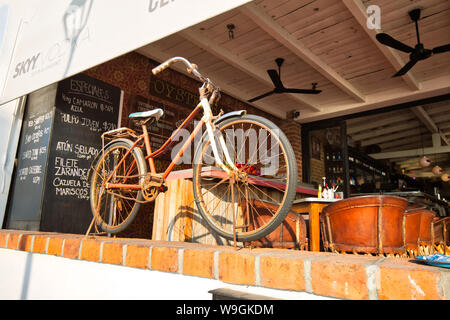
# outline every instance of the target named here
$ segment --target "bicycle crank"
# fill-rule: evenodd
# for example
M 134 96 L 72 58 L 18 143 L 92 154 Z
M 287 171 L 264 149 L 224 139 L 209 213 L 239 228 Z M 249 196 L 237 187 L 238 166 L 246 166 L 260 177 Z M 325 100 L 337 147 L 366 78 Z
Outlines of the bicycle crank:
M 145 200 L 148 201 L 152 201 L 158 196 L 159 192 L 163 192 L 168 189 L 163 185 L 164 181 L 164 180 L 160 175 L 156 175 L 151 173 L 148 173 L 144 179 L 142 187 L 142 194 Z

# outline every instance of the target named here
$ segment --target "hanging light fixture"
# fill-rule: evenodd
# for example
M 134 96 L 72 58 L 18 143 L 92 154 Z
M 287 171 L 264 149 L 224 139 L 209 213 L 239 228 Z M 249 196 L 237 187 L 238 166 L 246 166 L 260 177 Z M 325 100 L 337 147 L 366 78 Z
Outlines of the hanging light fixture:
M 432 170 L 432 173 L 437 176 L 441 176 L 443 174 L 443 170 L 442 168 L 438 166 L 434 166 Z
M 419 165 L 423 168 L 430 166 L 431 162 L 431 160 L 427 157 L 424 154 L 424 144 L 423 139 L 422 130 L 420 130 L 421 141 L 422 147 L 422 151 L 423 155 L 419 160 Z
M 431 161 L 428 157 L 424 156 L 423 157 L 419 159 L 419 165 L 423 168 L 430 166 L 431 162 Z

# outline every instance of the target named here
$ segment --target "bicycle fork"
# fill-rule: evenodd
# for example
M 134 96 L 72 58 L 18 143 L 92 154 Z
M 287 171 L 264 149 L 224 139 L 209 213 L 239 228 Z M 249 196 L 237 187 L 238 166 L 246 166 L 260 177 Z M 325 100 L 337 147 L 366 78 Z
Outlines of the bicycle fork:
M 226 145 L 225 140 L 222 134 L 219 135 L 218 139 L 227 163 L 228 164 L 224 164 L 220 156 L 218 151 L 213 129 L 212 122 L 212 113 L 209 102 L 207 98 L 201 94 L 200 104 L 202 104 L 204 111 L 204 115 L 202 120 L 205 124 L 213 152 L 214 157 L 216 162 L 218 166 L 222 169 L 230 176 L 231 192 L 232 203 L 236 202 L 235 201 L 235 194 L 234 190 L 235 186 L 235 179 L 238 178 L 236 174 L 238 170 L 231 158 Z M 233 241 L 235 249 L 237 249 L 237 235 L 236 231 L 237 227 L 236 225 L 237 209 L 233 204 L 232 208 L 233 212 L 232 214 L 233 236 Z M 201 89 L 199 93 L 202 93 Z
M 204 111 L 204 115 L 202 120 L 205 124 L 213 153 L 216 162 L 219 167 L 229 174 L 233 172 L 237 172 L 238 170 L 230 156 L 228 149 L 226 145 L 225 140 L 222 134 L 219 135 L 218 139 L 225 158 L 227 164 L 224 164 L 220 156 L 217 146 L 214 134 L 214 130 L 212 124 L 212 113 L 209 101 L 206 97 L 201 97 L 200 102 L 202 106 Z

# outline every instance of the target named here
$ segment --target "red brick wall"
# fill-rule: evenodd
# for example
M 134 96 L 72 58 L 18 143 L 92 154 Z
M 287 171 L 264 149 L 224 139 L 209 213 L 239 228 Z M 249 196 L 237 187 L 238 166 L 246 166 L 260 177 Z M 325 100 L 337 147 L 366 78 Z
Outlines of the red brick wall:
M 283 122 L 279 125 L 281 130 L 284 132 L 293 147 L 297 163 L 298 171 L 298 176 L 300 183 L 302 180 L 302 157 L 301 134 L 301 125 L 293 120 L 283 120 Z
M 0 248 L 51 255 L 79 260 L 120 265 L 147 270 L 154 270 L 215 280 L 232 284 L 253 286 L 312 293 L 318 295 L 345 299 L 368 300 L 450 300 L 450 272 L 446 269 L 416 263 L 409 258 L 341 254 L 292 250 L 245 248 L 237 250 L 229 246 L 215 246 L 187 243 L 146 240 L 118 239 L 98 236 L 89 240 L 81 235 L 35 232 L 15 230 L 0 230 Z

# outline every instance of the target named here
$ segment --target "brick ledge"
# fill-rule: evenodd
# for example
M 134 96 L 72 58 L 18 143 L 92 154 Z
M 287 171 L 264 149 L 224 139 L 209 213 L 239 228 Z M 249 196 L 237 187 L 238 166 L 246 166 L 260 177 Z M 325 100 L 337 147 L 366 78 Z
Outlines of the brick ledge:
M 4 248 L 59 256 L 67 258 L 122 265 L 130 267 L 169 272 L 215 279 L 228 283 L 306 292 L 324 296 L 347 299 L 372 300 L 450 300 L 450 270 L 416 263 L 407 258 L 390 258 L 355 255 L 341 255 L 332 253 L 300 251 L 276 249 L 242 249 L 236 250 L 232 247 L 222 246 L 212 246 L 192 243 L 101 237 L 86 237 L 82 235 L 0 229 L 0 248 Z

